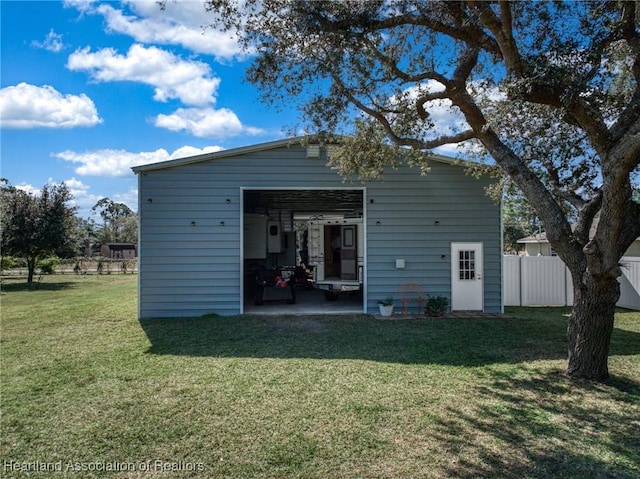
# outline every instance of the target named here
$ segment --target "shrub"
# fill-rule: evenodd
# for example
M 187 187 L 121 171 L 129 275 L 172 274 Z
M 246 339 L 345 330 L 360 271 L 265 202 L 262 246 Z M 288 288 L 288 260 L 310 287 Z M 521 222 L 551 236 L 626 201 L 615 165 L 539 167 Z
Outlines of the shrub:
M 55 274 L 56 270 L 60 263 L 59 258 L 55 257 L 50 257 L 41 260 L 38 262 L 38 266 L 42 274 Z
M 426 303 L 425 311 L 428 316 L 442 316 L 446 312 L 449 305 L 449 301 L 447 297 L 443 296 L 429 296 Z
M 19 263 L 19 259 L 12 256 L 8 256 L 3 255 L 0 259 L 0 269 L 3 270 L 8 270 L 16 267 L 20 265 Z

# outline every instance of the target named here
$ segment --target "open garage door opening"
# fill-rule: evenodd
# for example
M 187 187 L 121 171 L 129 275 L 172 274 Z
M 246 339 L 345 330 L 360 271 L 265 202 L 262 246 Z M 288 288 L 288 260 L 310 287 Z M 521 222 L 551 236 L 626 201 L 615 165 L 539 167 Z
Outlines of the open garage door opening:
M 250 314 L 334 314 L 363 312 L 365 252 L 364 209 L 364 189 L 257 189 L 243 188 L 243 234 L 244 312 Z

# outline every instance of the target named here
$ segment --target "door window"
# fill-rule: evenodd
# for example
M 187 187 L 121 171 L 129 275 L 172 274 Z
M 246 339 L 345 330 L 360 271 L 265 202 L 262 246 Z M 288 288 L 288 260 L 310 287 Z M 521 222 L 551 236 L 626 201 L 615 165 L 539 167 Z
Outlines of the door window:
M 475 255 L 475 250 L 459 250 L 459 280 L 474 280 L 476 276 Z
M 354 229 L 352 228 L 343 228 L 343 246 L 346 247 L 353 247 L 354 245 Z

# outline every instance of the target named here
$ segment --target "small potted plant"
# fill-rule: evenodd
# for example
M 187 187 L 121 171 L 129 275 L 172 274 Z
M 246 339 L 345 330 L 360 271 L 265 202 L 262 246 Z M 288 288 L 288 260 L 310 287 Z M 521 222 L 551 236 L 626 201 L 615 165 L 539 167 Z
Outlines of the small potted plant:
M 386 317 L 390 317 L 393 313 L 394 301 L 393 297 L 389 296 L 383 300 L 378 301 L 379 311 L 381 316 Z
M 439 295 L 440 296 L 429 296 L 426 302 L 425 312 L 428 316 L 435 317 L 439 317 L 443 315 L 447 310 L 449 305 L 449 301 L 447 297 Z

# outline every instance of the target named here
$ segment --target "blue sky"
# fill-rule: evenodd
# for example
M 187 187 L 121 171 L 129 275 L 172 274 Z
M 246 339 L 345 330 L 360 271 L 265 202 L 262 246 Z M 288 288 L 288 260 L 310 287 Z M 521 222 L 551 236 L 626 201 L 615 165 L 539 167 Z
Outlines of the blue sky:
M 249 61 L 232 38 L 211 28 L 203 30 L 208 18 L 200 1 L 168 2 L 165 12 L 152 0 L 128 2 L 96 2 L 75 0 L 62 2 L 1 1 L 1 55 L 0 116 L 1 174 L 14 185 L 29 191 L 38 190 L 47 182 L 66 183 L 73 192 L 80 216 L 87 217 L 92 206 L 102 197 L 125 203 L 137 211 L 137 181 L 130 168 L 136 165 L 268 141 L 285 136 L 284 130 L 296 124 L 296 111 L 277 111 L 260 102 L 258 92 L 243 80 Z
M 125 203 L 137 212 L 137 180 L 130 168 L 139 165 L 280 139 L 302 122 L 294 106 L 277 110 L 262 103 L 257 90 L 243 79 L 251 59 L 241 51 L 235 39 L 209 25 L 210 18 L 200 0 L 167 1 L 164 12 L 154 0 L 111 2 L 84 0 L 46 1 L 0 1 L 1 45 L 0 121 L 1 175 L 17 187 L 34 192 L 39 191 L 44 184 L 65 182 L 72 192 L 80 216 L 89 218 L 91 207 L 102 197 Z M 444 102 L 431 108 L 431 117 L 437 125 L 433 132 L 464 124 L 459 115 Z M 439 153 L 456 154 L 454 146 L 438 149 Z

